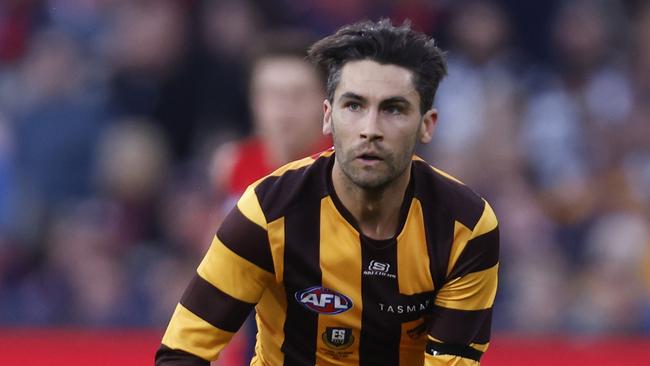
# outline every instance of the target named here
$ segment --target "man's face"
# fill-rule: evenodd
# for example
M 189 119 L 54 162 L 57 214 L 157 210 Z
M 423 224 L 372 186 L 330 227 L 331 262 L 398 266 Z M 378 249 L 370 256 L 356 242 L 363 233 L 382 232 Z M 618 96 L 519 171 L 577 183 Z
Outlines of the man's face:
M 322 115 L 321 104 L 324 97 L 322 82 L 317 73 L 307 61 L 296 57 L 271 57 L 258 62 L 253 70 L 251 84 L 252 109 L 257 131 L 266 142 L 275 149 L 287 150 L 287 159 L 300 158 L 302 154 L 311 153 L 310 148 L 322 137 L 319 126 Z
M 424 115 L 420 115 L 420 97 L 414 86 L 412 72 L 405 68 L 394 65 L 384 65 L 368 60 L 347 62 L 342 68 L 340 80 L 331 102 L 327 100 L 324 103 L 324 121 L 323 132 L 332 134 L 335 147 L 337 163 L 350 181 L 361 188 L 371 189 L 384 187 L 402 175 L 407 174 L 417 141 L 426 143 L 430 141 L 437 115 L 434 109 L 427 111 Z

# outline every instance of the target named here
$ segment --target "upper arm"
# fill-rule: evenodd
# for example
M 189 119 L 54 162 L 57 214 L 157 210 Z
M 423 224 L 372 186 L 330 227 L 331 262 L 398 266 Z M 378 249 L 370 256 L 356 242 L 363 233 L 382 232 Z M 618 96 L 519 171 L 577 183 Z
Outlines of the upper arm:
M 249 188 L 226 218 L 217 232 L 210 247 L 176 308 L 162 341 L 163 345 L 172 350 L 181 350 L 206 360 L 216 359 L 219 353 L 237 331 L 260 298 L 266 287 L 274 280 L 273 265 L 266 227 L 266 222 L 253 189 Z
M 492 210 L 486 201 L 483 213 L 475 227 L 471 230 L 456 223 L 448 271 L 447 281 L 436 295 L 429 327 L 429 336 L 425 358 L 425 365 L 476 365 L 489 345 L 492 310 L 497 288 L 499 241 L 498 223 Z

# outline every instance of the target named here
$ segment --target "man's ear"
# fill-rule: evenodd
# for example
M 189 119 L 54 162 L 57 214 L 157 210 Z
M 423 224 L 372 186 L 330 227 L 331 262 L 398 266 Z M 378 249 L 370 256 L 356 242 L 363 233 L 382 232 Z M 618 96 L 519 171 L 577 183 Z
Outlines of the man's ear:
M 421 143 L 425 144 L 431 141 L 437 122 L 438 116 L 437 109 L 433 108 L 426 112 L 422 118 L 422 122 L 420 126 L 419 137 Z
M 323 122 L 323 134 L 327 135 L 331 135 L 332 133 L 332 107 L 328 99 L 325 99 L 323 103 L 323 109 L 324 113 Z

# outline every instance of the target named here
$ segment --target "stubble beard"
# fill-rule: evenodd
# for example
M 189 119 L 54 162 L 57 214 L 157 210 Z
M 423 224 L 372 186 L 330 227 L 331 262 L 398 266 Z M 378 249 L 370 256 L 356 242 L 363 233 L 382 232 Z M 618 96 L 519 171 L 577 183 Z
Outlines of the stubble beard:
M 374 146 L 382 153 L 383 160 L 378 168 L 371 171 L 364 171 L 364 168 L 354 166 L 354 161 L 362 149 L 370 145 L 377 143 L 371 142 L 353 147 L 348 150 L 343 149 L 332 125 L 332 136 L 336 153 L 335 157 L 341 169 L 348 181 L 355 186 L 364 190 L 375 191 L 380 191 L 387 187 L 405 172 L 409 166 L 413 155 L 415 151 L 416 142 L 414 142 L 399 154 L 395 155 L 378 146 Z

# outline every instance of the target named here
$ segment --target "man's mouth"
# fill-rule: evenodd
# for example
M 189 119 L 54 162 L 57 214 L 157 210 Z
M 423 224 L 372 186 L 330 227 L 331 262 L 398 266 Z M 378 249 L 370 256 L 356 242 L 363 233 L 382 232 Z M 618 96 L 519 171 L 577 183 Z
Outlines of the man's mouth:
M 383 160 L 380 156 L 372 153 L 365 153 L 360 155 L 357 158 L 365 161 L 379 161 Z

